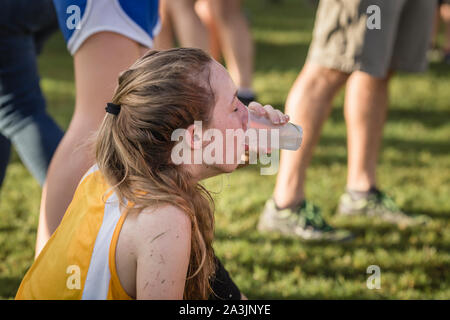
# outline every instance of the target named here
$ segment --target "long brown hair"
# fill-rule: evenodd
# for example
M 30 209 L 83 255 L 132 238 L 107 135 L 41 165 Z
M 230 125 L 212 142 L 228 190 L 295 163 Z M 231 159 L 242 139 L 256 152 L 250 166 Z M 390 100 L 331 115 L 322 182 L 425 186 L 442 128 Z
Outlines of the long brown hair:
M 193 180 L 189 173 L 170 161 L 171 151 L 175 143 L 170 137 L 176 128 L 186 128 L 197 120 L 207 125 L 215 103 L 214 93 L 209 82 L 212 59 L 201 50 L 190 48 L 179 48 L 165 51 L 151 50 L 120 75 L 118 84 L 112 102 L 121 106 L 120 114 L 116 115 L 108 114 L 103 120 L 96 143 L 96 159 L 100 170 L 119 197 L 133 203 L 133 209 L 139 212 L 146 207 L 156 207 L 167 204 L 174 205 L 183 210 L 190 217 L 192 228 L 190 260 L 184 294 L 184 299 L 207 299 L 211 291 L 209 279 L 214 273 L 214 255 L 212 247 L 214 228 L 214 210 L 212 197 L 205 188 Z

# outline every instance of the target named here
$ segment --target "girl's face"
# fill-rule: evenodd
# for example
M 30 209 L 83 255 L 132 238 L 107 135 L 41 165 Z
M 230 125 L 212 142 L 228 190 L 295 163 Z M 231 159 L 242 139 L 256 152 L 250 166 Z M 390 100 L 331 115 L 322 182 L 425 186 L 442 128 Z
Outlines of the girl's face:
M 215 61 L 211 63 L 210 83 L 215 95 L 215 104 L 211 120 L 208 127 L 203 129 L 204 135 L 206 130 L 211 129 L 216 129 L 221 132 L 222 140 L 222 144 L 216 140 L 214 147 L 222 147 L 222 155 L 215 158 L 223 161 L 212 165 L 221 172 L 231 172 L 236 169 L 242 156 L 245 151 L 245 142 L 242 138 L 247 129 L 248 113 L 246 106 L 237 98 L 237 89 L 231 78 L 225 68 L 220 64 Z M 235 136 L 241 134 L 241 139 Z M 227 131 L 229 136 L 227 139 Z

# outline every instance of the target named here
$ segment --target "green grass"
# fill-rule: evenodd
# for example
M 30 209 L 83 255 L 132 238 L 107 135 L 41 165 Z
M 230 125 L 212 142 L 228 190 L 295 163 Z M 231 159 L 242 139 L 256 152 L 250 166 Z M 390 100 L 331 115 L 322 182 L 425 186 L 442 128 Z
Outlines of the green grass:
M 241 290 L 250 298 L 299 299 L 307 298 L 356 299 L 413 299 L 417 298 L 450 299 L 450 144 L 450 68 L 442 64 L 432 64 L 427 72 L 419 75 L 405 74 L 396 75 L 390 84 L 391 96 L 390 113 L 385 129 L 378 174 L 381 187 L 391 193 L 405 210 L 414 214 L 425 214 L 432 218 L 432 223 L 425 227 L 401 230 L 396 227 L 366 219 L 343 219 L 333 215 L 339 196 L 344 189 L 346 174 L 346 130 L 342 114 L 343 92 L 334 100 L 334 110 L 325 126 L 308 174 L 307 197 L 322 207 L 325 216 L 336 226 L 349 229 L 358 236 L 354 242 L 346 244 L 306 244 L 294 239 L 273 235 L 261 235 L 255 230 L 257 221 L 266 199 L 271 196 L 276 176 L 260 176 L 258 167 L 248 167 L 232 174 L 209 179 L 205 183 L 216 195 L 216 232 L 215 249 Z M 298 0 L 286 0 L 275 6 L 270 1 L 248 0 L 245 4 L 251 21 L 256 47 L 255 75 L 254 84 L 261 101 L 282 109 L 287 94 L 305 60 L 314 21 L 314 10 Z M 0 298 L 12 298 L 25 272 L 32 262 L 39 208 L 40 188 L 14 153 L 0 195 Z M 43 86 L 51 113 L 62 127 L 67 128 L 74 106 L 74 86 L 72 60 L 67 52 L 61 36 L 57 35 L 50 40 L 39 61 Z M 368 290 L 366 268 L 373 264 L 381 267 L 381 290 Z

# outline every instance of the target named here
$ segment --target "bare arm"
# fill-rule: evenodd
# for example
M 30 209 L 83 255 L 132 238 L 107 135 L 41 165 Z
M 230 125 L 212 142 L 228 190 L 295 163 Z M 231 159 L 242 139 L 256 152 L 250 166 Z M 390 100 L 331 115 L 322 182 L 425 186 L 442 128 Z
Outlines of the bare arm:
M 150 213 L 146 212 L 140 224 L 136 277 L 136 297 L 138 300 L 143 299 L 182 299 L 184 290 L 190 255 L 191 239 L 191 224 L 187 215 L 178 208 L 169 206 Z

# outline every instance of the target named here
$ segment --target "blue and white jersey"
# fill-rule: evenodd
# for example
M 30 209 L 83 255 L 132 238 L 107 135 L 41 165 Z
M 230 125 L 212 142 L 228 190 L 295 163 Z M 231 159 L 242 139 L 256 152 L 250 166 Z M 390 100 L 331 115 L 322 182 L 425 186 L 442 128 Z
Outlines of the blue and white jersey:
M 69 51 L 73 55 L 87 38 L 96 33 L 104 31 L 114 32 L 125 36 L 137 42 L 146 47 L 152 48 L 155 35 L 159 32 L 161 25 L 159 17 L 159 0 L 53 0 L 56 8 L 59 24 L 67 44 Z

